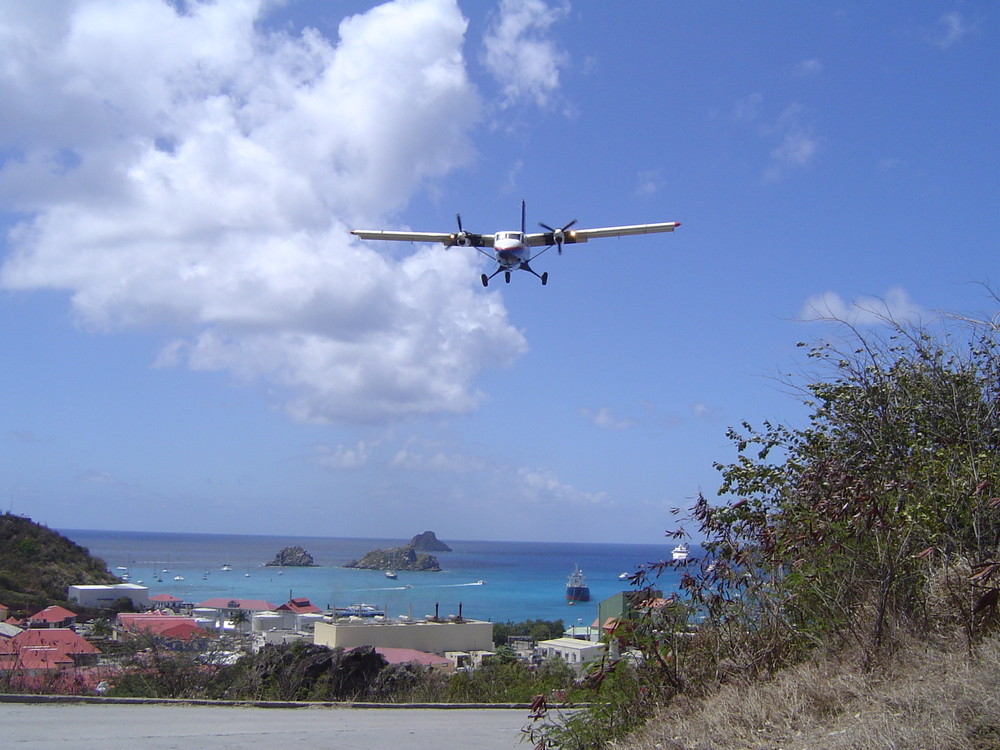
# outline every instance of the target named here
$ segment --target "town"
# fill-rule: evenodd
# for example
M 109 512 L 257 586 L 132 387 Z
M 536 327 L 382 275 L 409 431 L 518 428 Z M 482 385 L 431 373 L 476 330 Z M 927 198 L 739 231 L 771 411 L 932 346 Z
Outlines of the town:
M 507 635 L 501 644 L 495 643 L 495 623 L 465 617 L 460 604 L 457 613 L 440 617 L 438 611 L 421 619 L 401 615 L 392 619 L 368 604 L 323 611 L 305 597 L 294 597 L 279 605 L 256 599 L 215 597 L 198 603 L 186 602 L 167 593 L 150 596 L 148 587 L 133 583 L 70 585 L 66 600 L 89 612 L 117 610 L 112 617 L 78 621 L 78 614 L 60 605 L 52 605 L 24 618 L 11 617 L 8 608 L 0 603 L 0 682 L 7 692 L 81 694 L 101 695 L 112 689 L 125 668 L 117 646 L 129 644 L 195 657 L 210 656 L 213 664 L 233 663 L 246 654 L 255 654 L 269 646 L 305 644 L 350 652 L 368 646 L 389 665 L 404 665 L 412 671 L 450 674 L 473 671 L 498 655 L 535 670 L 548 660 L 559 660 L 573 680 L 580 680 L 597 661 L 626 659 L 641 662 L 640 652 L 621 648 L 614 635 L 620 622 L 668 605 L 660 592 L 621 592 L 598 604 L 598 617 L 588 626 L 569 627 L 559 637 L 540 639 L 527 635 Z

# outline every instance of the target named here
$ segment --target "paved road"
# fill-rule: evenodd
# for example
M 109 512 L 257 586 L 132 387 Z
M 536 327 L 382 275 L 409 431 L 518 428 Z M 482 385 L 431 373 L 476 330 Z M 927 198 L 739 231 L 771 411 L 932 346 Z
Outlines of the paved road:
M 14 750 L 170 750 L 279 748 L 298 747 L 327 750 L 396 750 L 421 748 L 475 750 L 524 750 L 531 745 L 520 742 L 520 731 L 528 719 L 526 709 L 380 709 L 337 707 L 283 708 L 256 708 L 233 706 L 172 705 L 29 704 L 4 703 L 0 705 L 0 746 Z

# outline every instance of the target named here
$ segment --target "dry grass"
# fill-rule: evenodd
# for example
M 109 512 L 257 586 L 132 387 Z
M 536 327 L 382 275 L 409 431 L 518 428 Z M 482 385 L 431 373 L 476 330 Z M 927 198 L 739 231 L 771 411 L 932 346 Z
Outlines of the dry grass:
M 912 641 L 896 653 L 887 669 L 866 676 L 859 668 L 860 660 L 856 655 L 836 655 L 788 669 L 769 682 L 746 686 L 727 685 L 703 700 L 676 699 L 651 720 L 639 735 L 611 745 L 622 750 L 865 750 L 997 750 L 1000 746 L 1000 637 L 982 643 L 971 658 L 963 643 L 933 644 Z

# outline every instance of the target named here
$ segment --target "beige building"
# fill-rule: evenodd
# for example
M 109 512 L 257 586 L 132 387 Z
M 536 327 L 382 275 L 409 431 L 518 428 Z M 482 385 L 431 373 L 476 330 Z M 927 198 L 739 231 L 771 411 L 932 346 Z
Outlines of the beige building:
M 475 620 L 421 621 L 396 621 L 340 620 L 333 623 L 319 622 L 315 624 L 314 644 L 332 647 L 352 648 L 360 646 L 413 649 L 429 653 L 493 651 L 493 623 Z

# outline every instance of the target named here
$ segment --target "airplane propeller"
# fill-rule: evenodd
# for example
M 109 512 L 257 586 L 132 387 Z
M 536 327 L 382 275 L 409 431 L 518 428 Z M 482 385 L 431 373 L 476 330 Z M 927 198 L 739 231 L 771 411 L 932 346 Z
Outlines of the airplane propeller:
M 576 218 L 559 229 L 555 229 L 543 223 L 539 223 L 539 226 L 545 229 L 552 234 L 554 243 L 557 245 L 558 254 L 562 255 L 562 246 L 565 239 L 565 234 L 567 230 L 577 223 Z
M 471 244 L 468 233 L 463 228 L 460 214 L 456 214 L 456 218 L 459 231 L 457 234 L 453 235 L 452 241 L 447 245 L 449 247 L 456 245 L 463 247 L 467 247 Z

